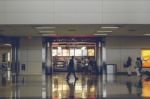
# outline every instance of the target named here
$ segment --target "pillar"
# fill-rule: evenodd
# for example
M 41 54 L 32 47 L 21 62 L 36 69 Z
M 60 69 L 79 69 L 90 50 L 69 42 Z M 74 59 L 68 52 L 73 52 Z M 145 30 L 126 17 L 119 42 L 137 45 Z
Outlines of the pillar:
M 48 42 L 46 44 L 46 73 L 45 71 L 46 75 L 48 75 L 52 74 L 52 44 Z

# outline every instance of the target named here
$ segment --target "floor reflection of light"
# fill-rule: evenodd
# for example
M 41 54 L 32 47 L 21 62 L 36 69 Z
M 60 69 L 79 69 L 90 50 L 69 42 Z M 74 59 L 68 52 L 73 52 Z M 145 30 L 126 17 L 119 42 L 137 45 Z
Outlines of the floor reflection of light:
M 7 72 L 8 78 L 7 78 L 9 82 L 11 79 L 11 71 L 9 71 Z
M 107 92 L 105 88 L 103 91 L 103 96 L 104 98 L 107 97 Z
M 86 93 L 82 92 L 82 98 L 85 99 L 86 97 L 85 98 L 85 94 Z
M 58 99 L 62 99 L 62 96 L 60 91 L 58 97 L 60 98 Z
M 110 82 L 114 82 L 115 79 L 113 78 L 115 78 L 113 74 L 109 75 L 107 75 L 107 81 Z
M 149 94 L 150 90 L 150 81 L 145 81 L 143 82 L 142 95 L 144 97 L 150 97 L 150 92 Z
M 42 99 L 46 99 L 46 91 L 42 91 Z
M 95 86 L 93 86 L 90 88 L 90 92 L 94 92 L 95 90 Z
M 42 87 L 43 85 L 42 90 L 42 99 L 46 99 L 46 87 L 45 89 L 46 85 L 46 80 L 45 75 L 42 75 Z

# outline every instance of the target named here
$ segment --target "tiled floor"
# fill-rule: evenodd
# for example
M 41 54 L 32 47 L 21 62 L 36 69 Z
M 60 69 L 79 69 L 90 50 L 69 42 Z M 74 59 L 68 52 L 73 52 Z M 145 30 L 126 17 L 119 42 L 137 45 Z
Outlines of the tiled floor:
M 3 75 L 0 76 L 0 99 L 150 99 L 150 81 L 145 81 L 145 76 L 141 78 L 140 77 L 132 76 L 125 76 L 119 75 L 121 76 L 109 75 L 98 76 L 90 75 L 82 75 L 78 73 L 79 80 L 75 80 L 73 76 L 70 76 L 70 78 L 67 82 L 66 78 L 66 74 L 64 73 L 58 73 L 56 74 L 51 75 L 53 76 L 37 75 L 15 76 L 17 75 L 8 76 L 7 74 Z

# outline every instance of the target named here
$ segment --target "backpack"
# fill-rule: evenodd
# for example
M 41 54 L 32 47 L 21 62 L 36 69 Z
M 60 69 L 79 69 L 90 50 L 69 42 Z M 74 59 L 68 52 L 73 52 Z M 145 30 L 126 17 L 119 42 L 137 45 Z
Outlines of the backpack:
M 127 68 L 129 66 L 125 63 L 123 64 L 124 68 Z

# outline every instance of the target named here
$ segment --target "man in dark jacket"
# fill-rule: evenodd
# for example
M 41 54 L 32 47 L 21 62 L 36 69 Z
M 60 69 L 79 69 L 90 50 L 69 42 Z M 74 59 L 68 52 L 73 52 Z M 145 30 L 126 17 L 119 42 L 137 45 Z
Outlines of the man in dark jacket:
M 67 81 L 68 80 L 71 73 L 73 73 L 76 80 L 77 79 L 78 79 L 75 73 L 75 66 L 74 68 L 75 64 L 75 60 L 73 55 L 69 62 L 68 73 L 66 79 L 67 77 Z

